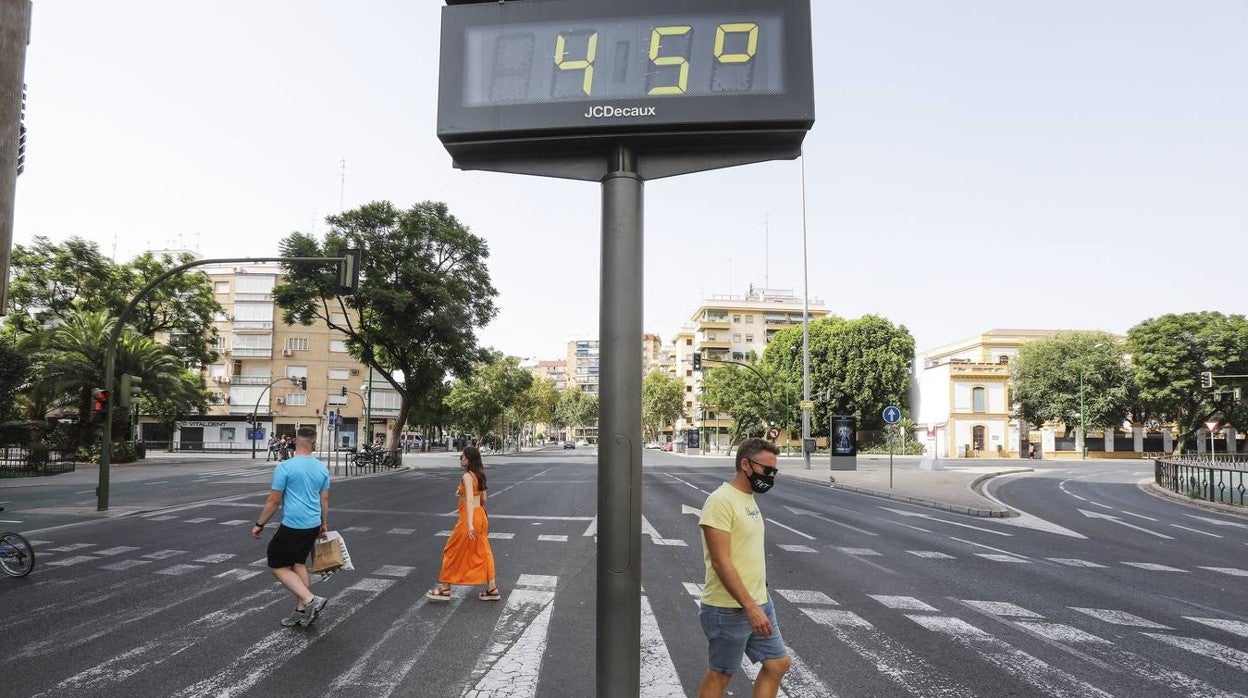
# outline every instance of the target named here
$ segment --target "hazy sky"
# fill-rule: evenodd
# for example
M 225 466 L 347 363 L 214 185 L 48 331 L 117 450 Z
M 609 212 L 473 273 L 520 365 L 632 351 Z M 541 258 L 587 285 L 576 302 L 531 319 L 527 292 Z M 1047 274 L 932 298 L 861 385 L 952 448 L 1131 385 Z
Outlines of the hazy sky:
M 1096 329 L 1118 332 L 1157 314 L 1203 310 L 1248 313 L 1248 4 L 1240 0 L 910 0 L 813 0 L 817 122 L 805 145 L 810 292 L 843 317 L 876 313 L 909 327 L 921 350 L 996 327 Z M 597 336 L 601 188 L 597 184 L 455 170 L 435 134 L 440 2 L 433 0 L 290 0 L 213 2 L 36 0 L 27 63 L 29 141 L 26 171 L 18 183 L 16 242 L 80 235 L 125 259 L 146 248 L 188 247 L 208 256 L 275 255 L 279 239 L 296 230 L 324 233 L 326 214 L 380 198 L 403 206 L 438 199 L 488 244 L 501 313 L 481 334 L 484 343 L 522 357 L 561 358 L 568 338 Z M 668 341 L 709 293 L 743 293 L 750 284 L 802 290 L 802 181 L 799 161 L 783 161 L 653 181 L 646 185 L 645 328 Z

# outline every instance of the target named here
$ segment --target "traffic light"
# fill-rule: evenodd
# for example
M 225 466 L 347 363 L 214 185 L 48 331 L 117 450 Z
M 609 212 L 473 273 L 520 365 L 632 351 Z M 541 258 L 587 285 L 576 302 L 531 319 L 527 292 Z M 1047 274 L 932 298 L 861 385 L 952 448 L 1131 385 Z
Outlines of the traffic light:
M 1200 373 L 1201 377 L 1201 388 L 1211 388 L 1213 385 L 1213 377 L 1211 371 L 1204 371 Z
M 306 376 L 302 376 L 298 378 L 298 382 L 301 390 L 307 391 L 307 380 Z
M 692 366 L 693 370 L 698 371 L 702 371 L 702 356 L 700 352 L 697 352 L 692 355 Z
M 346 386 L 342 386 L 341 389 L 341 396 L 346 397 L 348 393 L 348 390 Z
M 103 423 L 107 418 L 109 391 L 99 388 L 92 388 L 92 422 L 98 424 Z
M 360 267 L 362 259 L 361 251 L 357 249 L 344 249 L 343 254 L 343 260 L 339 263 L 337 287 L 337 294 L 343 296 L 355 296 L 358 290 L 360 275 Z
M 118 399 L 118 406 L 128 408 L 132 406 L 142 392 L 141 384 L 142 378 L 128 374 L 121 374 Z

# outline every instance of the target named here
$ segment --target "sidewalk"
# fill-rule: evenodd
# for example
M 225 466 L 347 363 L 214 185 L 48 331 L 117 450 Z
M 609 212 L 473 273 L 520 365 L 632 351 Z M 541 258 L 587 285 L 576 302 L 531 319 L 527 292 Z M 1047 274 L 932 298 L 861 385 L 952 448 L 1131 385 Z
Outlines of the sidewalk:
M 810 469 L 806 471 L 801 457 L 782 457 L 779 462 L 781 478 L 800 478 L 830 484 L 832 488 L 922 505 L 963 514 L 985 517 L 1000 517 L 1015 516 L 1014 512 L 980 494 L 976 485 L 993 476 L 1007 473 L 1032 472 L 1032 468 L 1019 460 L 971 461 L 947 460 L 937 462 L 943 469 L 937 470 L 919 469 L 920 459 L 916 457 L 894 457 L 891 475 L 888 456 L 859 455 L 857 471 L 831 471 L 826 456 L 813 456 Z

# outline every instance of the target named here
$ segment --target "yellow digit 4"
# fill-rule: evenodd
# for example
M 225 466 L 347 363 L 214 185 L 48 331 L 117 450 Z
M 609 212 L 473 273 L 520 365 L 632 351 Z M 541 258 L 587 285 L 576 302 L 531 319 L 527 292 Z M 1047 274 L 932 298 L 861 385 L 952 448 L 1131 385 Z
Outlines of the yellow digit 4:
M 668 26 L 666 27 L 655 27 L 652 31 L 649 53 L 649 59 L 654 65 L 659 66 L 680 65 L 677 85 L 659 86 L 651 88 L 648 93 L 652 95 L 675 94 L 682 94 L 687 91 L 689 71 L 688 56 L 659 56 L 663 36 L 683 36 L 692 32 L 692 26 Z
M 585 95 L 590 95 L 593 83 L 594 63 L 596 56 L 596 48 L 598 36 L 598 32 L 593 32 L 589 37 L 587 45 L 585 60 L 567 60 L 567 41 L 562 33 L 557 36 L 555 55 L 554 61 L 560 70 L 584 70 L 582 85 L 582 90 Z
M 717 27 L 714 49 L 714 54 L 719 63 L 746 63 L 755 56 L 758 42 L 759 26 L 755 23 L 746 23 L 738 23 L 722 24 Z M 723 50 L 727 34 L 748 33 L 748 39 L 745 53 L 737 53 L 725 54 Z

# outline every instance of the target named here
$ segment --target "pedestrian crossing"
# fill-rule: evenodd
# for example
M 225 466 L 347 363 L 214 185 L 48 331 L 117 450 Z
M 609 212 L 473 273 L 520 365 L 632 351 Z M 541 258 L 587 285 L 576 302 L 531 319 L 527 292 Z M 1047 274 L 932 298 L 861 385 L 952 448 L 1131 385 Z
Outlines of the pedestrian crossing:
M 409 695 L 423 668 L 443 662 L 440 652 L 471 653 L 462 673 L 446 691 L 427 694 L 481 698 L 585 695 L 593 688 L 545 685 L 547 664 L 567 660 L 550 652 L 551 637 L 583 611 L 573 599 L 575 578 L 529 571 L 501 581 L 506 593 L 502 604 L 477 604 L 471 590 L 457 588 L 448 603 L 428 604 L 415 566 L 383 564 L 334 577 L 347 583 L 330 593 L 328 610 L 306 631 L 276 626 L 291 599 L 266 576 L 262 559 L 241 565 L 236 554 L 195 554 L 171 549 L 122 551 L 133 562 L 171 561 L 159 579 L 154 575 L 110 583 L 95 577 L 83 592 L 26 611 L 0 642 L 0 667 L 35 660 L 63 671 L 25 695 L 121 695 L 175 661 L 179 685 L 167 694 L 184 698 L 244 694 L 304 653 L 328 645 L 345 654 L 323 693 L 329 696 Z M 888 594 L 816 586 L 776 588 L 772 595 L 793 662 L 779 695 L 794 698 L 867 695 L 984 696 L 985 679 L 970 680 L 966 665 L 998 676 L 986 682 L 1013 694 L 1062 697 L 1141 696 L 1140 684 L 1153 688 L 1146 695 L 1230 698 L 1248 691 L 1248 623 L 1239 618 L 1081 605 L 1037 607 L 1024 598 Z M 695 609 L 702 585 L 663 578 L 646 584 L 641 601 L 642 697 L 664 698 L 694 694 L 705 666 L 704 644 Z M 80 650 L 117 633 L 129 640 L 103 660 L 76 661 Z M 472 633 L 473 644 L 439 642 L 447 628 L 480 621 L 484 613 L 491 631 Z M 655 602 L 681 596 L 688 613 L 656 612 Z M 89 551 L 92 545 L 67 543 L 63 555 Z M 744 661 L 745 675 L 753 676 L 758 668 Z M 355 616 L 368 616 L 362 635 Z M 218 638 L 227 630 L 235 635 L 228 643 Z M 37 624 L 46 630 L 37 636 L 28 631 Z

